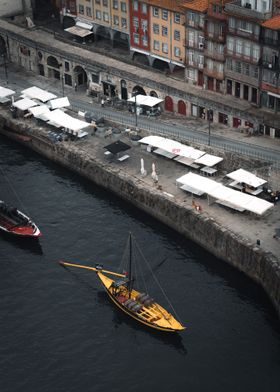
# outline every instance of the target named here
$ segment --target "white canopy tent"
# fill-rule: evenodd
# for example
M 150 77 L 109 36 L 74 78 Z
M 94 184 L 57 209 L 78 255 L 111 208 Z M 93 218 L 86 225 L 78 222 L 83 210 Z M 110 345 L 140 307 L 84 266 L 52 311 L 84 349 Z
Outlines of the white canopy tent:
M 190 172 L 189 173 L 177 179 L 176 182 L 180 184 L 193 188 L 197 191 L 205 193 L 212 197 L 219 203 L 224 204 L 232 208 L 247 210 L 254 213 L 259 215 L 263 215 L 266 211 L 274 206 L 273 204 L 266 201 L 258 198 L 229 188 L 215 181 L 198 175 Z
M 195 163 L 210 167 L 214 166 L 223 160 L 223 158 L 208 154 L 206 154 L 195 160 Z
M 142 105 L 152 107 L 162 102 L 163 102 L 163 100 L 155 97 L 142 95 L 139 94 L 139 95 L 132 97 L 127 100 L 127 102 L 134 103 L 135 103 L 136 100 L 136 105 L 138 106 Z
M 69 103 L 68 97 L 63 97 L 59 98 L 53 99 L 49 101 L 48 105 L 52 111 L 53 110 L 60 108 L 67 107 L 71 106 L 70 105 L 70 101 Z
M 47 121 L 48 119 L 48 114 L 50 111 L 47 105 L 40 105 L 38 106 L 32 107 L 27 110 L 36 118 L 38 118 L 44 121 Z
M 25 97 L 32 99 L 36 99 L 44 103 L 52 99 L 57 98 L 57 96 L 42 89 L 35 86 L 34 86 L 21 91 L 21 92 L 24 96 Z
M 13 102 L 12 105 L 13 106 L 22 111 L 28 110 L 30 108 L 38 105 L 37 103 L 32 100 L 28 98 L 23 98 L 23 99 Z
M 56 109 L 56 110 L 48 112 L 46 115 L 49 123 L 57 127 L 61 127 L 64 128 L 79 137 L 81 135 L 81 131 L 90 125 L 87 122 L 74 118 L 60 110 L 61 109 Z
M 76 25 L 65 29 L 63 30 L 73 35 L 75 35 L 79 37 L 84 38 L 94 33 L 88 29 L 83 28 L 76 24 Z
M 237 170 L 226 175 L 226 176 L 239 183 L 243 183 L 254 188 L 258 188 L 268 182 L 267 181 L 262 179 L 251 173 L 243 169 L 239 169 Z
M 15 94 L 15 91 L 12 90 L 8 88 L 2 87 L 0 85 L 0 99 L 5 98 L 7 97 Z
M 173 154 L 183 157 L 191 159 L 194 161 L 205 154 L 205 152 L 192 148 L 194 147 L 187 146 L 183 144 L 173 140 L 158 136 L 148 136 L 139 140 L 139 143 L 147 144 L 161 149 Z

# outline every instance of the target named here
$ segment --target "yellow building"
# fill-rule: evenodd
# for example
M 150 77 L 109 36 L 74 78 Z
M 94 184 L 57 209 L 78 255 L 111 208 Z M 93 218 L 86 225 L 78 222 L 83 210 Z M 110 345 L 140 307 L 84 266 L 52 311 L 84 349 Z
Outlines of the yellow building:
M 184 66 L 185 58 L 185 45 L 184 47 L 185 39 L 185 12 L 180 7 L 182 1 L 170 0 L 145 0 L 150 7 L 150 51 L 152 56 L 161 60 L 171 63 L 171 66 Z

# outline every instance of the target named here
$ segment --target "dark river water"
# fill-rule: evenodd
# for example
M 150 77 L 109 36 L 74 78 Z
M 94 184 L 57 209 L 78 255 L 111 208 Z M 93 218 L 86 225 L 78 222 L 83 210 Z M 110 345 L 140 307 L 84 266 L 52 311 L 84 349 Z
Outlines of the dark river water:
M 16 239 L 0 233 L 0 392 L 82 392 L 127 391 L 250 392 L 280 392 L 280 331 L 277 316 L 263 290 L 243 275 L 140 211 L 76 175 L 13 143 L 0 137 L 0 198 L 11 203 L 32 217 L 43 233 L 39 241 Z M 129 318 L 113 305 L 103 291 L 95 274 L 89 271 L 64 269 L 57 262 L 62 259 L 92 265 L 98 262 L 114 270 L 119 264 L 129 231 L 133 233 L 177 312 L 187 328 L 182 334 L 168 334 L 148 329 Z M 156 288 L 155 298 L 165 306 L 165 302 Z

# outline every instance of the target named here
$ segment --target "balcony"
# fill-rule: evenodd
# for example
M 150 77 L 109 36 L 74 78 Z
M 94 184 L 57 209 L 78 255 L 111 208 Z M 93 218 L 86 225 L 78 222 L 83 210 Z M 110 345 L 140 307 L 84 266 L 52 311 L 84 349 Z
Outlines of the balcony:
M 226 41 L 226 34 L 221 35 L 217 33 L 213 32 L 215 33 L 211 32 L 205 31 L 205 37 L 207 37 L 207 38 L 212 40 L 213 41 L 223 43 Z
M 250 56 L 247 56 L 243 54 L 240 54 L 234 51 L 230 51 L 229 49 L 225 49 L 225 55 L 226 57 L 230 57 L 234 59 L 255 65 L 259 65 L 259 59 L 254 58 Z
M 224 53 L 219 53 L 216 51 L 210 51 L 206 49 L 204 52 L 204 56 L 218 61 L 222 61 L 221 62 L 225 61 L 225 57 Z
M 220 72 L 214 68 L 215 69 L 210 69 L 205 67 L 204 70 L 204 75 L 220 80 L 224 80 L 225 77 L 224 72 Z
M 232 2 L 225 5 L 225 12 L 229 14 L 238 15 L 239 15 L 246 18 L 246 19 L 259 20 L 266 20 L 272 17 L 272 12 L 261 12 L 254 10 L 249 7 L 242 6 L 241 4 L 241 0 L 237 0 Z
M 278 82 L 277 80 L 276 84 L 271 84 L 268 82 L 262 82 L 261 84 L 261 88 L 264 92 L 265 91 L 275 94 L 280 95 L 280 87 L 278 84 L 277 86 Z M 280 79 L 279 82 L 280 84 Z
M 229 27 L 228 29 L 228 33 L 236 36 L 236 35 L 244 38 L 248 38 L 250 40 L 258 42 L 260 39 L 259 35 L 256 35 L 249 31 L 240 29 L 240 28 L 238 29 Z

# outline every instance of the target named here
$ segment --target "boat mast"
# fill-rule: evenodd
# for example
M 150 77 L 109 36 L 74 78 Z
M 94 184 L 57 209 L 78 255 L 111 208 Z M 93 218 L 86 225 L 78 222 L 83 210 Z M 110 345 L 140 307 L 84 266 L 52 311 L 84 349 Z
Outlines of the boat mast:
M 128 277 L 129 281 L 128 284 L 129 298 L 131 297 L 132 285 L 132 240 L 131 231 L 129 234 L 129 270 Z

